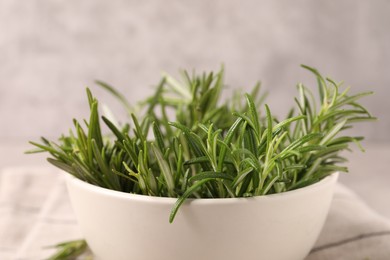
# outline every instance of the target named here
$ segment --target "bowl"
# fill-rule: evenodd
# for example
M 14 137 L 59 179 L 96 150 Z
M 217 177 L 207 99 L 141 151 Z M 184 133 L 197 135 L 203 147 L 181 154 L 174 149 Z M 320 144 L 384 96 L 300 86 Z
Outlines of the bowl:
M 154 260 L 158 259 L 171 260 L 226 260 L 249 259 L 302 260 L 307 256 L 314 244 L 324 224 L 330 205 L 338 173 L 335 173 L 314 184 L 295 190 L 277 194 L 246 198 L 202 199 L 188 199 L 180 208 L 173 223 L 169 223 L 169 216 L 176 199 L 138 195 L 115 191 L 92 185 L 71 176 L 67 178 L 67 185 L 72 204 L 82 232 L 96 259 L 101 260 Z

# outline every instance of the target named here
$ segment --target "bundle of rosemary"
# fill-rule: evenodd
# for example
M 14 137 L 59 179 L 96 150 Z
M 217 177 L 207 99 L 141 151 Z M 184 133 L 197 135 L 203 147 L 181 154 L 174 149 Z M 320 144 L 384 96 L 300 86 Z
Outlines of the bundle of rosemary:
M 42 143 L 30 142 L 39 149 L 30 152 L 48 152 L 52 156 L 47 160 L 57 167 L 88 183 L 114 190 L 151 196 L 169 197 L 178 198 L 169 218 L 171 223 L 182 203 L 188 198 L 227 198 L 256 196 L 283 192 L 310 185 L 337 171 L 347 171 L 347 167 L 339 165 L 346 161 L 339 153 L 344 150 L 349 150 L 350 142 L 359 143 L 364 137 L 343 135 L 343 131 L 350 128 L 357 122 L 375 120 L 363 106 L 358 103 L 359 99 L 373 93 L 367 92 L 349 95 L 349 88 L 341 91 L 341 84 L 320 75 L 317 70 L 307 66 L 301 66 L 315 74 L 318 82 L 318 99 L 303 83 L 297 86 L 299 95 L 295 100 L 295 106 L 282 121 L 273 116 L 267 105 L 262 105 L 265 95 L 260 93 L 260 84 L 256 85 L 251 93 L 243 95 L 237 92 L 229 100 L 221 101 L 221 93 L 224 86 L 224 71 L 199 75 L 190 75 L 184 71 L 180 81 L 166 75 L 162 79 L 153 95 L 140 103 L 142 109 L 135 113 L 127 99 L 114 88 L 102 82 L 97 83 L 115 96 L 125 105 L 131 115 L 131 123 L 120 124 L 106 117 L 99 117 L 98 101 L 87 88 L 87 93 L 90 109 L 90 119 L 82 123 L 74 119 L 74 129 L 55 142 L 42 138 Z M 101 128 L 103 122 L 108 128 L 110 133 L 102 134 Z

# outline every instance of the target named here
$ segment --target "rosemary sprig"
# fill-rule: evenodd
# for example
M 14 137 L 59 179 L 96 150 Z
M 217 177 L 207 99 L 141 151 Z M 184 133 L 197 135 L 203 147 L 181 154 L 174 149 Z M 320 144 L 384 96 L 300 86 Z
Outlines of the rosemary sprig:
M 364 137 L 343 135 L 344 130 L 351 128 L 358 122 L 376 120 L 358 101 L 373 92 L 364 92 L 349 96 L 349 88 L 342 90 L 342 85 L 328 78 L 324 78 L 316 69 L 303 65 L 301 66 L 313 73 L 318 83 L 318 99 L 310 89 L 302 84 L 297 84 L 298 96 L 295 100 L 295 105 L 286 118 L 280 121 L 274 116 L 267 105 L 263 105 L 264 95 L 260 95 L 260 84 L 256 85 L 251 93 L 244 96 L 237 94 L 224 102 L 221 101 L 221 93 L 224 86 L 223 77 L 223 68 L 217 73 L 206 73 L 190 76 L 187 72 L 183 72 L 181 81 L 165 75 L 157 87 L 155 94 L 140 103 L 143 109 L 136 115 L 124 96 L 112 87 L 104 83 L 98 82 L 101 86 L 117 97 L 131 114 L 131 121 L 121 127 L 104 117 L 100 118 L 98 111 L 98 101 L 87 88 L 87 94 L 91 112 L 89 120 L 82 124 L 74 119 L 74 129 L 67 135 L 62 135 L 58 143 L 43 138 L 41 143 L 31 142 L 41 152 L 47 152 L 52 156 L 47 160 L 54 165 L 82 180 L 101 187 L 126 192 L 154 196 L 178 198 L 169 218 L 171 223 L 182 204 L 187 198 L 223 198 L 257 196 L 288 191 L 312 184 L 336 171 L 348 171 L 341 163 L 346 160 L 339 153 L 344 150 L 349 150 L 350 143 L 359 143 Z M 111 132 L 104 136 L 100 128 L 102 121 Z
M 74 119 L 74 130 L 59 139 L 59 144 L 42 138 L 42 143 L 31 142 L 42 151 L 49 152 L 52 156 L 49 162 L 83 180 L 102 187 L 120 191 L 156 196 L 184 198 L 189 197 L 208 198 L 254 196 L 282 192 L 311 184 L 336 171 L 346 171 L 348 168 L 338 165 L 345 160 L 340 155 L 340 151 L 348 149 L 351 142 L 359 143 L 363 137 L 339 136 L 342 131 L 353 126 L 357 122 L 375 120 L 357 100 L 373 93 L 367 92 L 349 96 L 347 89 L 340 93 L 341 85 L 330 79 L 325 79 L 316 69 L 302 65 L 316 76 L 318 82 L 319 94 L 317 101 L 309 89 L 301 83 L 297 86 L 299 95 L 295 100 L 297 109 L 292 111 L 286 119 L 279 121 L 273 116 L 269 107 L 265 105 L 263 114 L 260 108 L 263 97 L 259 94 L 260 84 L 240 101 L 236 94 L 231 101 L 220 102 L 223 85 L 223 69 L 216 74 L 212 73 L 190 76 L 184 71 L 183 82 L 167 76 L 161 80 L 154 95 L 142 102 L 145 112 L 141 115 L 132 115 L 132 122 L 120 128 L 103 116 L 100 121 L 98 110 L 98 101 L 87 88 L 87 94 L 91 112 L 89 121 L 83 126 Z M 100 82 L 98 83 L 115 96 L 130 110 L 129 103 L 122 94 L 109 85 Z M 101 121 L 110 129 L 112 138 L 108 138 L 101 133 Z M 175 116 L 169 117 L 169 110 L 175 112 Z M 179 208 L 174 206 L 172 217 Z M 151 132 L 155 138 L 149 138 Z
M 57 244 L 53 246 L 53 247 L 57 248 L 57 252 L 51 256 L 46 260 L 70 260 L 75 259 L 86 252 L 88 248 L 87 244 L 85 240 L 75 240 L 73 241 L 69 241 Z M 93 259 L 92 255 L 84 257 L 86 260 L 89 259 Z

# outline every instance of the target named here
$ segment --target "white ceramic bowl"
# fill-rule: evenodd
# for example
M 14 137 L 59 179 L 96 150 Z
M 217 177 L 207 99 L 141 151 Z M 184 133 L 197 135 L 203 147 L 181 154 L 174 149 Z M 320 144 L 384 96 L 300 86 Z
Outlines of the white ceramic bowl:
M 307 255 L 314 244 L 321 230 L 328 212 L 338 174 L 336 173 L 311 186 L 284 193 L 250 198 L 218 199 L 188 199 L 181 207 L 172 225 L 168 220 L 171 209 L 177 199 L 136 195 L 104 189 L 84 182 L 72 177 L 67 178 L 67 184 L 72 203 L 82 231 L 97 260 L 126 260 L 130 259 L 141 260 L 226 260 L 249 259 L 284 260 L 301 260 Z

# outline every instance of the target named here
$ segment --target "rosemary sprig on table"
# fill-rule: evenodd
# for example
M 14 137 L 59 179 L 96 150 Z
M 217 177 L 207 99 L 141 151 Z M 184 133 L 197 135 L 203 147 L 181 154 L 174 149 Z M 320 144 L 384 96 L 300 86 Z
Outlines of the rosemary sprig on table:
M 307 66 L 302 66 L 314 74 L 318 83 L 318 99 L 304 84 L 298 84 L 298 96 L 295 100 L 295 106 L 284 120 L 279 121 L 272 113 L 267 105 L 263 105 L 264 95 L 260 95 L 260 84 L 256 85 L 251 93 L 244 95 L 236 94 L 225 102 L 221 102 L 221 93 L 224 86 L 222 69 L 217 73 L 194 75 L 183 72 L 181 81 L 165 75 L 152 96 L 141 102 L 142 110 L 137 115 L 131 112 L 130 102 L 114 88 L 102 82 L 97 82 L 119 99 L 131 113 L 131 121 L 123 125 L 99 116 L 98 101 L 87 88 L 87 93 L 90 109 L 89 121 L 81 122 L 74 120 L 74 129 L 67 135 L 62 135 L 58 143 L 42 138 L 42 143 L 30 142 L 38 148 L 38 152 L 50 152 L 49 162 L 80 179 L 95 185 L 114 190 L 145 195 L 178 198 L 169 218 L 171 223 L 182 203 L 188 198 L 227 198 L 256 196 L 283 192 L 306 186 L 317 182 L 335 171 L 347 171 L 347 167 L 339 165 L 347 160 L 340 155 L 341 150 L 349 150 L 350 142 L 359 143 L 364 137 L 343 135 L 344 130 L 351 128 L 356 122 L 375 120 L 365 108 L 359 103 L 359 99 L 373 93 L 367 92 L 349 95 L 349 88 L 342 90 L 341 84 L 323 76 L 316 70 Z M 102 135 L 101 122 L 110 130 L 108 134 Z
M 50 247 L 55 247 L 58 251 L 49 258 L 46 260 L 68 260 L 75 259 L 80 256 L 86 252 L 88 248 L 87 244 L 85 240 L 76 240 L 72 241 L 69 241 L 60 243 Z M 85 256 L 85 260 L 89 260 L 93 259 L 93 255 Z

